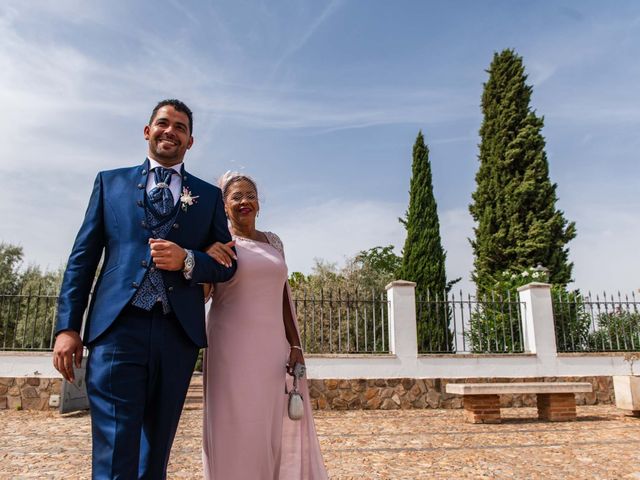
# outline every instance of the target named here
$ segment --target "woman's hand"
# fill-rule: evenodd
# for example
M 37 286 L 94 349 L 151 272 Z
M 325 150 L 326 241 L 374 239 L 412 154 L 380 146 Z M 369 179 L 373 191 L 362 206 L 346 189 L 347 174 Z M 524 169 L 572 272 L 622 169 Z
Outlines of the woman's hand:
M 220 264 L 226 267 L 232 267 L 232 260 L 237 260 L 236 254 L 232 248 L 235 246 L 235 242 L 233 240 L 225 244 L 220 242 L 216 242 L 209 247 L 205 252 Z
M 305 364 L 303 353 L 301 349 L 292 347 L 290 351 L 289 360 L 287 364 L 287 373 L 293 377 L 293 370 L 296 363 Z

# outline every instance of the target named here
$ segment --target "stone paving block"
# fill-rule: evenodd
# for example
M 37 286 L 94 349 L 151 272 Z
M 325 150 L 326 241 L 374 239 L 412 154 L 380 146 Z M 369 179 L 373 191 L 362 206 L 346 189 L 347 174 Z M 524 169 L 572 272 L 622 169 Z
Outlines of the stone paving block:
M 22 407 L 22 399 L 19 397 L 18 397 L 11 396 L 7 397 L 7 408 L 10 409 L 21 409 Z

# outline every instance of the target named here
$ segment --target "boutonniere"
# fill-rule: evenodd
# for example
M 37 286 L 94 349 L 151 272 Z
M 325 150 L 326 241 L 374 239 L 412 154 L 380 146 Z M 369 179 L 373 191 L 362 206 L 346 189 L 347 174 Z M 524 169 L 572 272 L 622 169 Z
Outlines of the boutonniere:
M 194 196 L 186 186 L 183 187 L 181 197 L 180 196 L 181 207 L 184 212 L 186 212 L 188 207 L 193 205 L 198 202 L 195 201 L 200 196 Z

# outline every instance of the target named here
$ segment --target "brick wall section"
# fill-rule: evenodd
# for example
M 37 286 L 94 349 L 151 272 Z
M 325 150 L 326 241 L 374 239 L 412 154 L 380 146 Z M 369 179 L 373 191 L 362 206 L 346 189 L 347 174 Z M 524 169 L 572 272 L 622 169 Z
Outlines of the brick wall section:
M 563 421 L 576 420 L 576 405 L 573 393 L 564 393 L 562 394 L 538 394 L 537 397 L 539 419 L 553 421 Z
M 465 421 L 478 424 L 481 423 L 501 423 L 500 410 L 500 400 L 499 395 L 469 395 L 463 397 Z
M 49 410 L 49 399 L 52 394 L 60 394 L 62 382 L 61 379 L 30 377 L 28 378 L 0 378 L 0 409 Z
M 613 384 L 612 378 L 608 376 L 596 377 L 557 377 L 499 378 L 437 379 L 354 379 L 350 380 L 314 379 L 309 380 L 312 406 L 316 409 L 326 410 L 385 409 L 440 408 L 463 408 L 462 396 L 445 393 L 446 383 L 527 382 L 590 382 L 593 386 L 593 392 L 575 394 L 577 405 L 614 404 Z M 519 394 L 517 395 L 500 395 L 500 407 L 537 407 L 535 394 Z

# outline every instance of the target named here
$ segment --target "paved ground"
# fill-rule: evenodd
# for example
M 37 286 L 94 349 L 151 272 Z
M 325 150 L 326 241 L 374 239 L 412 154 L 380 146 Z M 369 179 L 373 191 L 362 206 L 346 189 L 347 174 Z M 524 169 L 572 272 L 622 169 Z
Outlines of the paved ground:
M 542 423 L 535 420 L 535 409 L 502 409 L 507 421 L 501 425 L 472 425 L 462 423 L 462 410 L 444 410 L 317 412 L 316 422 L 326 463 L 332 479 L 425 479 L 429 478 L 554 479 L 640 479 L 640 419 L 625 416 L 613 407 L 578 407 L 579 421 L 571 423 Z M 90 428 L 88 414 L 73 414 L 63 417 L 53 413 L 0 410 L 0 479 L 39 478 L 90 478 Z M 200 455 L 201 412 L 197 409 L 189 409 L 183 416 L 171 459 L 169 478 L 201 478 Z

